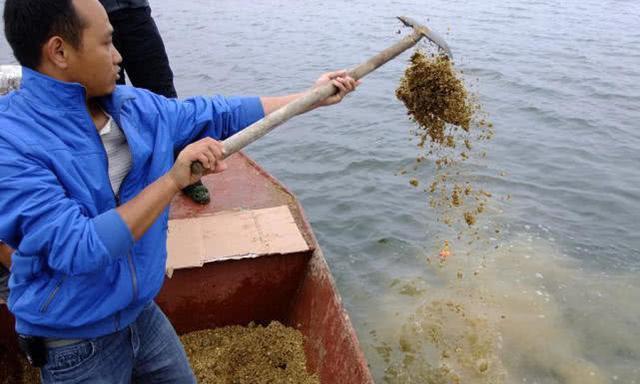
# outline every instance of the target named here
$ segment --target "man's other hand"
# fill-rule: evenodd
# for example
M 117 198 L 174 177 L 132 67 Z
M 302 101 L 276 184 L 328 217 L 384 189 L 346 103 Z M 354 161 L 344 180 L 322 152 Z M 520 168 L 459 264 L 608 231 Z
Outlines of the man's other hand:
M 361 84 L 361 80 L 356 81 L 352 77 L 348 76 L 346 70 L 338 70 L 340 71 L 329 72 L 321 75 L 315 83 L 315 87 L 324 85 L 331 82 L 339 91 L 335 94 L 328 97 L 319 103 L 318 106 L 326 106 L 338 103 L 349 93 L 353 91 Z

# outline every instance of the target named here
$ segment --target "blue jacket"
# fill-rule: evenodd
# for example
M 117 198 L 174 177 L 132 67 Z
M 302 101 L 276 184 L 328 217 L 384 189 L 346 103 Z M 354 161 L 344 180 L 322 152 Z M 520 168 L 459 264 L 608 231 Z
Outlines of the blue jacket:
M 0 238 L 15 249 L 11 273 L 9 307 L 16 318 L 16 331 L 22 334 L 61 338 L 93 338 L 119 330 L 133 322 L 145 305 L 156 296 L 163 282 L 165 269 L 168 208 L 155 222 L 140 240 L 136 241 L 114 207 L 130 200 L 171 168 L 174 162 L 174 151 L 205 135 L 218 139 L 224 139 L 261 118 L 264 114 L 259 97 L 196 97 L 184 100 L 167 99 L 144 90 L 119 85 L 112 95 L 101 99 L 102 106 L 116 121 L 125 133 L 132 154 L 132 167 L 122 184 L 119 196 L 115 196 L 110 186 L 106 153 L 85 105 L 85 89 L 79 84 L 61 82 L 23 67 L 22 88 L 0 98 Z

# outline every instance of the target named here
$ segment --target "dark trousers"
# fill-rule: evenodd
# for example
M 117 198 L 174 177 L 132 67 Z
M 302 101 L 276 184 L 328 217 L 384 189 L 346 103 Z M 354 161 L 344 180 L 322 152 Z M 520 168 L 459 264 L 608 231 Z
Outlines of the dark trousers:
M 113 41 L 115 46 L 123 57 L 122 68 L 118 84 L 125 84 L 124 71 L 133 86 L 146 89 L 169 98 L 176 98 L 177 94 L 173 82 L 173 75 L 166 52 L 165 47 L 157 27 L 151 15 L 151 10 L 148 6 L 140 8 L 130 8 L 118 10 L 109 14 L 110 22 L 114 28 Z

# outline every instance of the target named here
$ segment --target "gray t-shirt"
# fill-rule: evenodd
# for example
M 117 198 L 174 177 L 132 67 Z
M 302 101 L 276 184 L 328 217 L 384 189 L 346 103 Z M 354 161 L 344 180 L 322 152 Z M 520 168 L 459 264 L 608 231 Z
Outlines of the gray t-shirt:
M 110 115 L 107 114 L 109 120 L 99 132 L 100 137 L 102 141 L 106 151 L 108 159 L 108 171 L 110 181 L 114 194 L 118 194 L 122 182 L 130 170 L 132 163 L 131 153 L 125 137 L 121 129 Z

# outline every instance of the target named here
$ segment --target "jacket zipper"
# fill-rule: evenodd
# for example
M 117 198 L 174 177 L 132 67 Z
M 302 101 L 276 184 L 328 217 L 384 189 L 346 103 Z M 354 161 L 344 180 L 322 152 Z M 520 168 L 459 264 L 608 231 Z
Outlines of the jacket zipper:
M 128 265 L 130 270 L 132 283 L 133 296 L 132 297 L 132 302 L 137 299 L 138 292 L 136 271 L 132 256 L 129 250 L 127 256 Z M 117 194 L 112 190 L 116 202 L 116 206 L 120 206 L 121 192 L 128 178 L 131 173 L 131 168 L 129 171 L 122 181 L 120 187 L 120 189 Z M 111 115 L 114 120 L 123 133 L 126 140 L 126 133 L 122 125 L 115 115 L 115 113 Z M 129 146 L 129 142 L 127 139 L 127 144 L 129 148 L 131 155 L 132 162 L 131 167 L 133 169 L 133 155 L 131 151 L 131 146 Z M 108 172 L 108 155 L 107 157 L 107 174 Z M 106 150 L 105 153 L 106 156 Z
M 130 250 L 128 253 L 128 262 L 131 272 L 132 279 L 133 295 L 133 300 L 137 299 L 138 292 L 136 272 L 135 266 L 132 258 Z
M 63 282 L 65 281 L 66 277 L 67 276 L 65 276 L 58 281 L 55 287 L 48 297 L 44 304 L 41 306 L 40 311 L 41 313 L 45 313 L 47 310 L 50 304 L 53 300 L 59 291 Z
M 106 159 L 106 175 L 109 182 L 109 186 L 115 199 L 116 207 L 120 205 L 120 192 L 122 189 L 131 172 L 131 168 L 123 180 L 121 184 L 119 193 L 117 195 L 111 186 L 109 174 L 109 159 L 96 127 L 88 112 L 89 117 L 90 124 L 95 128 L 94 132 L 94 136 L 98 141 Z M 131 302 L 135 301 L 137 297 L 137 278 L 135 272 L 135 268 L 131 254 L 129 250 L 127 257 L 131 276 L 133 293 Z M 111 113 L 111 116 L 116 122 L 126 138 L 127 138 L 126 133 L 119 120 L 116 118 L 115 113 Z M 121 310 L 115 314 L 115 320 L 116 332 L 120 327 L 120 320 Z M 128 147 L 131 153 L 132 163 L 131 167 L 133 168 L 133 156 L 131 146 Z M 126 143 L 129 143 L 128 139 Z

